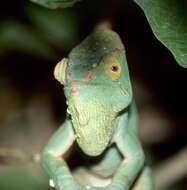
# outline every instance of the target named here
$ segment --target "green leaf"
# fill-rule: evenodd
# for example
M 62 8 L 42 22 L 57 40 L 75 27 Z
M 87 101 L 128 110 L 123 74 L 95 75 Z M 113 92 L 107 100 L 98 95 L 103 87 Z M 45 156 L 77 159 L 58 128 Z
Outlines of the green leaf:
M 51 10 L 36 6 L 31 5 L 33 6 L 29 6 L 27 10 L 29 17 L 34 25 L 38 28 L 39 33 L 41 33 L 43 38 L 44 38 L 51 44 L 58 49 L 58 48 L 62 50 L 68 50 L 68 51 L 73 48 L 73 46 L 77 43 L 78 35 L 78 24 L 76 15 L 71 9 L 59 10 Z
M 143 10 L 146 16 L 154 34 L 172 53 L 179 64 L 184 67 L 187 68 L 187 11 L 186 6 L 187 8 L 187 4 L 186 0 L 135 0 L 135 1 Z
M 31 28 L 24 25 L 23 24 L 16 21 L 6 21 L 6 22 L 0 24 L 0 52 L 15 51 L 16 51 L 33 55 L 41 56 L 45 58 L 52 59 L 56 56 L 55 55 L 54 50 L 50 47 L 48 43 L 41 39 L 37 33 Z
M 45 7 L 53 9 L 60 8 L 64 8 L 73 6 L 77 1 L 80 1 L 78 0 L 30 0 L 33 2 L 41 5 Z

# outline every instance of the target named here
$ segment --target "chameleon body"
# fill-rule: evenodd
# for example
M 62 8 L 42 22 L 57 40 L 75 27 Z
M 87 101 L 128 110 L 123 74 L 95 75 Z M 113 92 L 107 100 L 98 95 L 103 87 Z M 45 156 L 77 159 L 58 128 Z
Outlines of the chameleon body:
M 56 65 L 54 73 L 56 79 L 64 85 L 64 91 L 67 101 L 68 108 L 66 121 L 56 132 L 49 141 L 44 150 L 42 156 L 43 165 L 50 177 L 54 181 L 54 185 L 57 190 L 82 190 L 89 189 L 98 190 L 102 189 L 111 190 L 153 190 L 153 185 L 151 175 L 149 170 L 144 164 L 144 153 L 138 138 L 137 131 L 138 127 L 136 107 L 133 102 L 133 98 L 127 63 L 125 54 L 125 50 L 119 37 L 115 32 L 108 30 L 95 31 L 71 51 L 68 58 L 65 58 Z M 87 184 L 77 182 L 68 167 L 63 157 L 75 141 L 86 155 L 92 157 L 102 157 L 96 164 L 81 170 L 90 175 L 96 176 Z M 84 178 L 84 174 L 80 174 L 78 179 Z M 95 183 L 95 178 L 100 179 L 99 183 Z

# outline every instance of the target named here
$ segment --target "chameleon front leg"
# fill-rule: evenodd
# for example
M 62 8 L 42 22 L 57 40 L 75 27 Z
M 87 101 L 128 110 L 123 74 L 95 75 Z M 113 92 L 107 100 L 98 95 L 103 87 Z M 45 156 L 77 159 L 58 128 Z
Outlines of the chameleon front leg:
M 114 140 L 118 148 L 122 155 L 123 155 L 124 159 L 115 174 L 113 178 L 112 182 L 109 186 L 109 190 L 129 190 L 131 187 L 137 176 L 143 167 L 144 163 L 144 153 L 142 148 L 136 135 L 133 131 L 130 130 L 130 127 L 124 126 L 124 122 L 119 122 L 118 130 L 119 130 L 117 134 L 118 134 Z
M 44 168 L 50 177 L 53 181 L 56 189 L 59 190 L 83 190 L 83 189 L 79 184 L 75 183 L 75 182 L 71 173 L 64 159 L 63 160 L 63 156 L 67 150 L 68 150 L 75 140 L 75 138 L 71 123 L 69 120 L 66 120 L 64 124 L 58 129 L 49 141 L 45 148 L 44 149 L 42 155 L 42 164 Z

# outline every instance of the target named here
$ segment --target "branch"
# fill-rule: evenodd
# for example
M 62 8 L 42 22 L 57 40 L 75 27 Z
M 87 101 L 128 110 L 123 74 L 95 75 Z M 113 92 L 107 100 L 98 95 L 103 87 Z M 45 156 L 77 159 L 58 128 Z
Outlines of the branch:
M 158 190 L 164 189 L 169 186 L 175 183 L 182 178 L 187 175 L 187 147 L 186 147 L 178 153 L 172 157 L 165 161 L 154 169 L 153 170 L 153 174 L 156 186 L 156 189 L 160 189 Z M 30 162 L 39 163 L 40 161 L 40 153 L 31 154 L 29 155 L 22 151 L 13 149 L 0 148 L 0 164 L 8 164 L 18 162 L 24 163 L 26 162 Z
M 14 149 L 0 148 L 0 164 L 4 163 L 7 164 L 15 162 L 22 162 L 20 163 L 29 162 L 33 162 L 37 163 L 40 162 L 40 153 L 31 154 L 29 155 L 24 152 L 20 150 Z
M 172 184 L 173 184 L 182 178 L 187 175 L 187 147 L 186 147 L 183 149 L 178 153 L 172 157 L 165 161 L 160 165 L 154 169 L 153 174 L 155 178 L 156 189 L 164 189 Z

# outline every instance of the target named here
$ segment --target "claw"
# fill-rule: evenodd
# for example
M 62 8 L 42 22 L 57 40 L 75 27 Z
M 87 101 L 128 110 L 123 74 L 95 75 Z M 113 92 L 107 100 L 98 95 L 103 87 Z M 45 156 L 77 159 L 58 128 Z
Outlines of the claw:
M 49 186 L 51 187 L 55 187 L 54 182 L 51 178 L 49 181 Z

